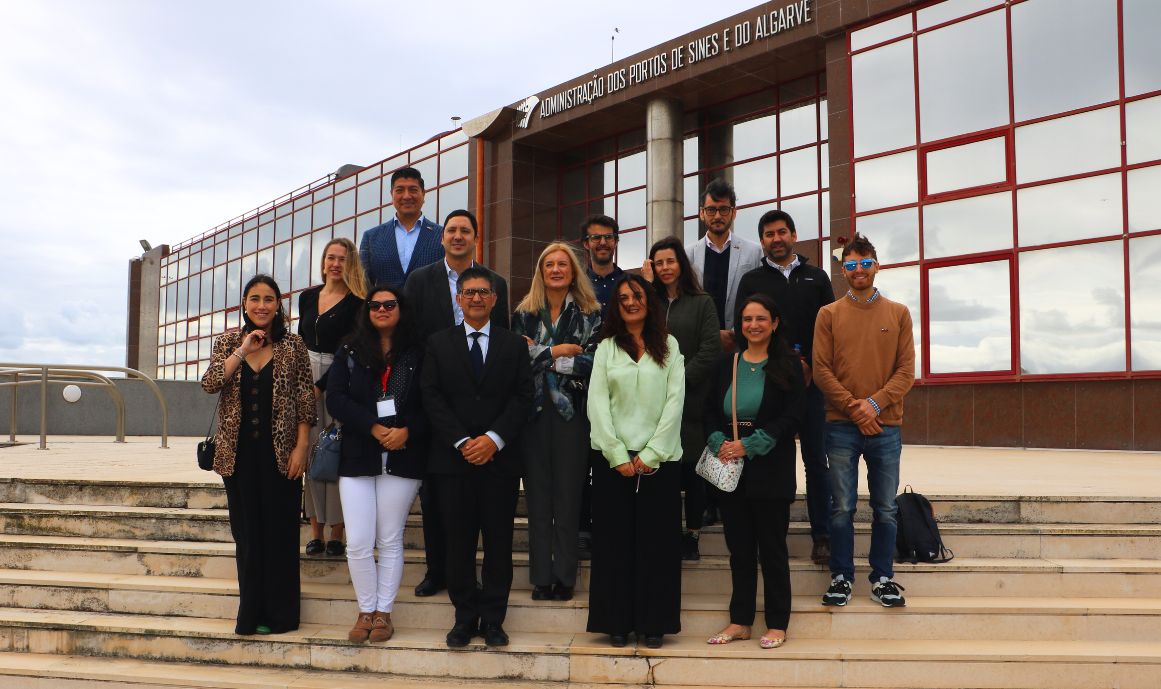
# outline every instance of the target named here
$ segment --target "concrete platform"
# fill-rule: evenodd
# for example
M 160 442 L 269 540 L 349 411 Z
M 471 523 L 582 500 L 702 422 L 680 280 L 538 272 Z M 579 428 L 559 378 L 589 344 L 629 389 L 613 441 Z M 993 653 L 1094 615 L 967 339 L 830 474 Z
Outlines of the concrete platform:
M 1070 496 L 1087 497 L 1161 498 L 1161 453 L 1116 451 L 941 447 L 906 445 L 902 454 L 901 485 L 910 484 L 920 493 L 946 495 Z M 37 436 L 16 436 L 21 445 L 0 449 L 0 478 L 98 479 L 118 482 L 220 484 L 220 477 L 196 468 L 195 447 L 202 438 L 170 437 L 170 449 L 160 449 L 156 436 L 129 437 L 124 444 L 97 437 L 53 436 L 47 450 L 38 450 Z M 806 484 L 799 466 L 799 493 Z

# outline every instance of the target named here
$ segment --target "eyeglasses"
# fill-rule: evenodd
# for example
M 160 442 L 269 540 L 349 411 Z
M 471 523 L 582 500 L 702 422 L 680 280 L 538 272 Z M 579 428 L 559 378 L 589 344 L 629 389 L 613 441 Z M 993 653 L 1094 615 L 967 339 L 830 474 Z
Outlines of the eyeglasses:
M 489 288 L 468 288 L 460 291 L 460 294 L 469 300 L 473 300 L 477 298 L 485 299 L 494 292 Z
M 618 237 L 612 233 L 607 235 L 587 235 L 585 239 L 594 243 L 615 243 L 618 241 Z
M 367 300 L 366 304 L 370 312 L 374 312 L 380 310 L 384 310 L 390 312 L 397 308 L 398 301 L 394 299 L 389 300 L 384 300 L 380 301 L 374 300 Z
M 857 261 L 855 260 L 844 261 L 842 265 L 844 269 L 849 272 L 854 271 L 857 265 L 865 270 L 869 269 L 878 262 L 872 258 L 865 258 Z
M 733 206 L 712 207 L 704 206 L 701 209 L 706 215 L 712 217 L 716 215 L 727 216 L 734 210 Z

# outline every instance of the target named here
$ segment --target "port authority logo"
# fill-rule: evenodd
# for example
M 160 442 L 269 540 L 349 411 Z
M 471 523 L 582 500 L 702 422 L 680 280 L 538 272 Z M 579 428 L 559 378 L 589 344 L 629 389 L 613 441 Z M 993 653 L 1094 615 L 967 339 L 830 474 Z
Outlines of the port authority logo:
M 538 96 L 534 95 L 527 98 L 515 107 L 516 109 L 525 114 L 517 125 L 520 128 L 528 128 L 532 115 L 540 104 L 540 100 Z

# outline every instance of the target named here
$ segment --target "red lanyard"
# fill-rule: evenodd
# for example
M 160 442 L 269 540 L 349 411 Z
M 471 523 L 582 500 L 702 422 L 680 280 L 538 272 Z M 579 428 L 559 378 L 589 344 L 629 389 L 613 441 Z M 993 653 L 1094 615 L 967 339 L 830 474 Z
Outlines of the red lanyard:
M 387 365 L 385 370 L 382 375 L 381 384 L 383 395 L 386 395 L 388 389 L 387 386 L 389 377 L 392 370 L 392 365 Z

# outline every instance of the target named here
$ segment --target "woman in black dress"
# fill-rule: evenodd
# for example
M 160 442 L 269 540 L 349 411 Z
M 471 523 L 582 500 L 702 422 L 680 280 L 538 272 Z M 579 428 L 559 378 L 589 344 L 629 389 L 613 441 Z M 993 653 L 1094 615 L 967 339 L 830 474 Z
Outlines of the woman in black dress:
M 321 389 L 335 353 L 342 339 L 352 332 L 359 309 L 365 296 L 364 276 L 355 246 L 348 238 L 333 238 L 324 248 L 320 264 L 323 284 L 303 291 L 299 296 L 298 311 L 298 334 L 305 342 L 310 360 L 313 379 Z M 306 546 L 305 554 L 340 556 L 344 554 L 343 532 L 344 522 L 337 482 L 325 482 L 306 479 L 304 500 L 306 513 L 311 523 L 312 537 Z M 318 424 L 312 431 L 312 437 L 316 438 L 320 430 L 331 422 L 319 389 L 317 405 Z M 323 543 L 324 524 L 331 526 L 329 539 Z
M 212 394 L 221 392 L 213 470 L 223 477 L 236 553 L 239 587 L 239 607 L 235 631 L 240 635 L 282 633 L 299 628 L 300 582 L 298 555 L 301 480 L 306 464 L 310 430 L 315 421 L 315 406 L 308 357 L 301 338 L 288 332 L 278 284 L 268 275 L 257 275 L 248 282 L 243 293 L 244 331 L 222 334 L 214 343 L 210 365 L 202 379 L 203 389 Z
M 777 648 L 785 642 L 791 607 L 791 583 L 786 542 L 790 507 L 796 493 L 794 436 L 801 421 L 804 384 L 801 363 L 777 332 L 781 314 L 773 299 L 763 294 L 753 294 L 742 303 L 735 321 L 741 350 L 737 360 L 737 413 L 740 440 L 732 440 L 734 353 L 722 356 L 715 386 L 707 400 L 705 410 L 707 445 L 717 453 L 721 462 L 745 462 L 739 485 L 729 494 L 710 487 L 717 495 L 729 552 L 733 591 L 729 608 L 730 624 L 708 639 L 708 644 L 722 644 L 751 638 L 751 627 L 756 613 L 757 567 L 760 562 L 764 584 L 765 632 L 758 642 L 763 649 Z

